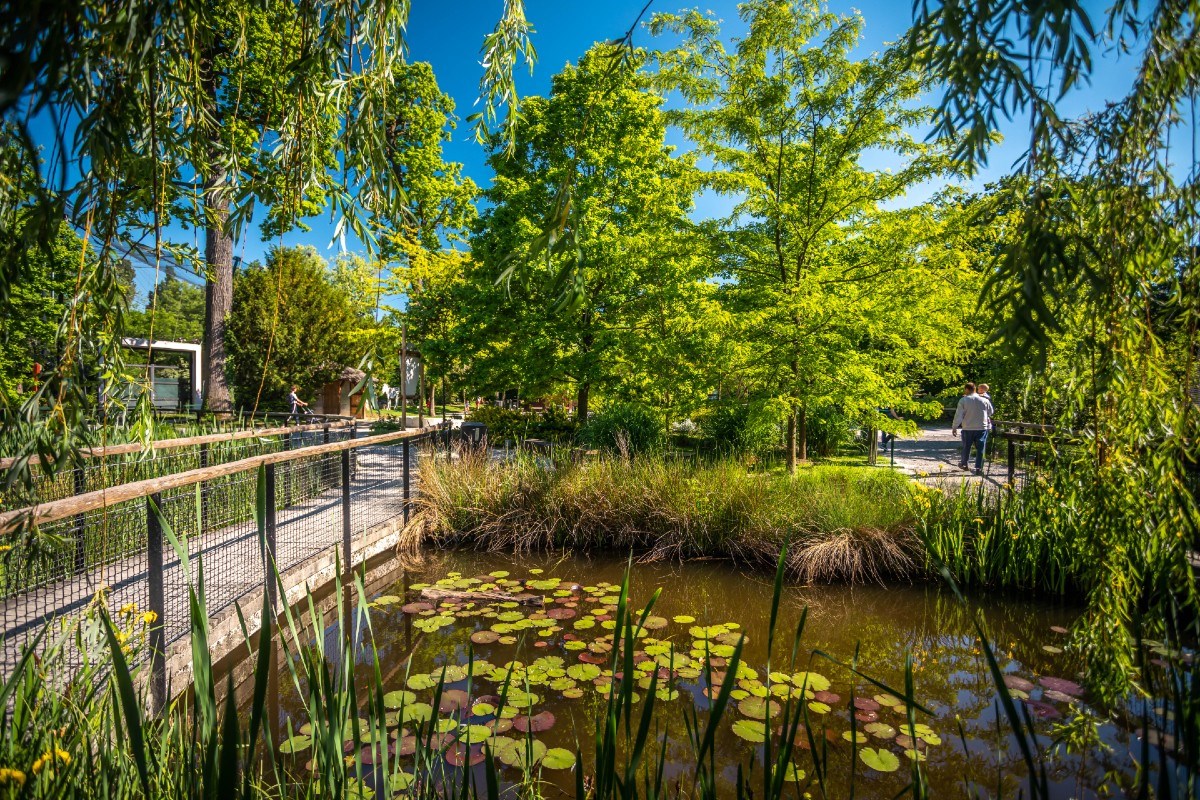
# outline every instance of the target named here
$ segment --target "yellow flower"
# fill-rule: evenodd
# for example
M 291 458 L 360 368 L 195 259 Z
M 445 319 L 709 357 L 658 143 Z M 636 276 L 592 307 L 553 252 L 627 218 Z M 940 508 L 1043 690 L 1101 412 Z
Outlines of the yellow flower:
M 71 761 L 70 753 L 57 747 L 52 750 L 49 750 L 36 760 L 32 767 L 33 774 L 38 774 L 47 766 L 53 766 L 53 761 L 56 759 L 60 761 L 65 765 L 69 765 Z
M 23 786 L 26 779 L 25 773 L 20 770 L 8 768 L 0 768 L 0 785 L 4 785 L 12 783 L 18 786 Z
M 974 524 L 982 525 L 984 521 L 980 518 L 977 517 L 973 519 Z
M 0 545 L 0 553 L 7 552 L 11 550 L 13 546 L 9 545 Z
M 158 617 L 157 613 L 153 611 L 150 611 L 143 614 L 142 617 L 143 622 L 147 625 L 150 625 L 157 621 Z
M 135 613 L 137 609 L 137 604 L 130 602 L 125 604 L 119 609 L 119 613 L 126 615 L 129 615 Z

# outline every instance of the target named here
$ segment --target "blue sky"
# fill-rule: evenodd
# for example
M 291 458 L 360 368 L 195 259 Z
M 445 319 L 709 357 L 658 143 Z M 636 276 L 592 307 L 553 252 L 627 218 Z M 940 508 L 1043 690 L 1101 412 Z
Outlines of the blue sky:
M 455 98 L 460 119 L 473 113 L 481 72 L 479 47 L 501 13 L 502 0 L 459 0 L 455 3 L 413 0 L 409 29 L 409 60 L 431 62 L 442 90 Z M 575 60 L 594 42 L 622 36 L 637 17 L 646 0 L 527 0 L 526 15 L 536 31 L 533 38 L 539 57 L 532 76 L 522 67 L 517 83 L 522 96 L 548 92 L 551 77 L 566 64 Z M 911 23 L 910 0 L 883 0 L 854 3 L 832 0 L 830 9 L 841 14 L 860 10 L 866 22 L 860 52 L 865 55 L 899 39 Z M 1098 59 L 1092 84 L 1075 92 L 1064 105 L 1069 116 L 1101 108 L 1106 100 L 1124 96 L 1132 83 L 1137 60 L 1108 53 Z M 447 158 L 463 164 L 465 173 L 485 188 L 490 182 L 490 171 L 467 123 L 462 123 L 445 149 Z M 970 184 L 978 187 L 1007 173 L 1024 148 L 1023 121 L 1017 120 L 1001 129 L 1006 141 L 994 149 L 989 166 Z M 331 243 L 333 224 L 328 214 L 307 221 L 312 231 L 296 231 L 282 237 L 285 244 L 309 244 L 330 259 L 338 253 L 338 245 Z M 734 0 L 717 0 L 698 5 L 723 20 L 726 38 L 744 33 Z M 248 260 L 259 259 L 276 240 L 265 242 L 259 238 L 257 225 L 250 225 L 245 240 L 238 243 L 234 253 Z M 704 195 L 698 199 L 695 215 L 699 218 L 721 215 L 729 210 L 730 199 Z M 679 10 L 690 6 L 677 0 L 654 0 L 650 12 Z M 635 45 L 651 46 L 654 40 L 640 27 L 634 38 Z M 1085 0 L 1085 4 L 1097 19 L 1104 17 L 1102 5 Z M 921 187 L 910 200 L 920 201 L 937 187 Z M 138 285 L 144 292 L 154 275 L 143 270 Z M 361 250 L 361 244 L 348 238 L 347 249 Z M 178 232 L 190 244 L 192 232 Z

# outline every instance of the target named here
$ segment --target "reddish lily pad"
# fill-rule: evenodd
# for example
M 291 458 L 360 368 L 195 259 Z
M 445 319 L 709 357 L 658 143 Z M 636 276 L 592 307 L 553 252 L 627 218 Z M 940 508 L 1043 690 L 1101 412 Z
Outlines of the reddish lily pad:
M 513 719 L 514 728 L 522 733 L 535 732 L 542 732 L 551 728 L 555 724 L 556 720 L 555 716 L 546 710 L 535 715 L 529 716 L 519 716 Z
M 459 742 L 446 750 L 445 757 L 447 762 L 452 766 L 458 767 L 469 766 L 475 766 L 483 762 L 485 758 L 482 746 L 478 745 L 467 746 Z
M 466 691 L 454 689 L 449 689 L 442 692 L 439 704 L 439 712 L 446 714 L 458 712 L 461 708 L 469 703 L 469 697 Z
M 832 706 L 840 702 L 840 695 L 832 692 L 822 690 L 824 691 L 816 691 L 813 696 L 813 699 L 824 704 Z
M 1015 675 L 1005 675 L 1003 681 L 1006 687 L 1010 689 L 1023 691 L 1027 693 L 1035 688 L 1034 683 Z
M 407 603 L 400 608 L 405 614 L 417 614 L 426 611 L 433 610 L 434 607 L 429 603 L 421 601 Z
M 561 607 L 555 607 L 547 610 L 546 615 L 549 619 L 558 620 L 566 620 L 571 619 L 577 616 L 577 612 L 571 608 Z
M 470 638 L 473 643 L 483 645 L 495 643 L 501 636 L 492 630 L 481 630 L 473 633 Z
M 1083 694 L 1083 688 L 1078 684 L 1072 681 L 1060 678 L 1052 677 L 1040 677 L 1039 682 L 1044 688 L 1064 694 L 1078 697 Z
M 853 702 L 853 706 L 860 711 L 872 712 L 876 712 L 882 707 L 878 702 L 871 698 L 859 696 L 854 698 Z
M 1031 700 L 1026 700 L 1025 703 L 1032 715 L 1040 719 L 1056 719 L 1062 716 L 1060 712 L 1051 704 L 1039 701 Z

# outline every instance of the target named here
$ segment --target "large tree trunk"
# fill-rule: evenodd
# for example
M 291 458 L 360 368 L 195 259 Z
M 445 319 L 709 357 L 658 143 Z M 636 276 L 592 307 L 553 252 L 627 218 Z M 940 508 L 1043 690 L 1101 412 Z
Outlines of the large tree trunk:
M 807 462 L 807 424 L 806 411 L 805 407 L 801 405 L 798 412 L 799 420 L 798 429 L 799 460 L 803 462 Z
M 217 172 L 205 181 L 206 230 L 205 234 L 208 277 L 206 283 L 205 327 L 202 361 L 202 375 L 205 409 L 220 413 L 229 413 L 232 407 L 226 372 L 226 324 L 232 308 L 233 276 L 233 241 L 226 228 L 229 212 L 228 198 L 215 196 L 210 191 L 224 182 L 224 173 Z
M 576 416 L 577 422 L 581 425 L 586 424 L 587 420 L 590 389 L 590 382 L 582 382 L 578 384 Z
M 797 468 L 797 413 L 795 407 L 791 407 L 787 419 L 786 442 L 785 441 L 786 457 L 786 467 L 789 475 L 794 475 Z

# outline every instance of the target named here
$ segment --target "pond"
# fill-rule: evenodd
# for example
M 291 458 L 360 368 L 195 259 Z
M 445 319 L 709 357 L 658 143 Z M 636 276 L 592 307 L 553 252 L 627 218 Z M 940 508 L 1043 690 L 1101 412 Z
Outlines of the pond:
M 673 794 L 690 792 L 696 760 L 685 726 L 685 712 L 694 708 L 702 727 L 722 681 L 735 682 L 715 739 L 717 796 L 735 796 L 739 771 L 761 789 L 764 717 L 769 711 L 776 747 L 782 702 L 805 708 L 819 759 L 826 761 L 825 794 L 862 797 L 893 798 L 911 781 L 910 758 L 920 758 L 933 795 L 962 795 L 969 785 L 986 796 L 1019 793 L 1026 768 L 1006 723 L 972 619 L 980 613 L 1007 683 L 1035 721 L 1042 750 L 1052 749 L 1052 728 L 1085 707 L 1078 681 L 1079 663 L 1061 649 L 1077 610 L 1019 598 L 989 597 L 982 607 L 934 586 L 785 587 L 782 595 L 769 673 L 767 647 L 773 589 L 770 575 L 739 572 L 724 562 L 632 565 L 629 608 L 639 612 L 661 586 L 634 653 L 636 694 L 642 701 L 653 673 L 659 681 L 648 760 L 656 765 L 664 741 L 663 781 Z M 501 758 L 498 775 L 511 788 L 527 777 L 517 766 L 523 755 L 539 758 L 542 796 L 575 796 L 574 753 L 581 751 L 585 776 L 596 758 L 595 732 L 612 686 L 611 653 L 615 606 L 627 565 L 624 560 L 445 552 L 428 556 L 388 589 L 375 594 L 370 613 L 388 705 L 393 711 L 392 752 L 400 754 L 400 769 L 425 773 L 404 760 L 430 725 L 438 725 L 431 741 L 445 750 L 446 770 L 473 769 L 481 791 L 485 781 L 481 743 L 486 736 Z M 1111 751 L 1056 756 L 1048 770 L 1052 796 L 1064 798 L 1097 792 L 1108 769 L 1129 770 L 1129 737 L 1108 722 L 1100 730 Z M 801 727 L 789 776 L 800 783 L 786 796 L 819 795 L 811 741 Z M 907 657 L 911 656 L 915 700 L 931 713 L 916 712 L 912 730 L 902 699 L 850 671 L 846 665 L 903 694 Z M 282 690 L 282 709 L 295 732 L 307 722 L 294 687 Z M 539 595 L 545 606 L 486 601 L 480 591 Z M 361 645 L 356 655 L 359 685 L 369 687 L 374 671 L 369 648 Z M 302 734 L 288 748 L 300 772 L 308 756 Z M 727 671 L 733 647 L 744 636 L 740 675 Z M 327 650 L 336 657 L 342 636 L 334 625 L 325 630 Z M 439 713 L 426 722 L 445 668 Z M 459 593 L 451 603 L 428 590 Z M 469 684 L 464 666 L 475 659 Z

